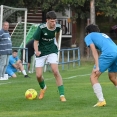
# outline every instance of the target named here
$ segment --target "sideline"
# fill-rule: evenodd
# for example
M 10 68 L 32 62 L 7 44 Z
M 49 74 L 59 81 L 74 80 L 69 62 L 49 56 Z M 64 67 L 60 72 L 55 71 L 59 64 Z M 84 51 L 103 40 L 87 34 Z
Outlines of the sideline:
M 0 85 L 9 84 L 12 82 L 8 82 L 6 83 L 0 83 Z
M 64 80 L 70 79 L 77 78 L 75 77 L 82 76 L 88 76 L 92 74 L 83 74 L 85 75 L 81 75 L 71 76 L 66 78 L 62 78 L 63 80 L 66 79 Z M 52 78 L 48 78 L 44 80 L 50 80 L 54 79 L 54 77 Z
M 62 79 L 71 79 L 75 78 L 79 76 L 87 76 L 92 74 L 85 74 L 83 75 L 78 75 L 65 78 Z
M 85 75 L 80 75 L 72 76 L 65 78 L 62 79 L 64 80 L 71 79 L 75 78 L 79 76 L 87 76 L 91 74 L 83 74 Z M 11 82 L 8 82 L 4 83 L 0 83 L 0 85 L 3 85 L 13 83 Z M 45 81 L 54 79 L 54 77 L 52 78 L 46 78 Z M 24 82 L 24 81 L 23 80 L 23 82 Z

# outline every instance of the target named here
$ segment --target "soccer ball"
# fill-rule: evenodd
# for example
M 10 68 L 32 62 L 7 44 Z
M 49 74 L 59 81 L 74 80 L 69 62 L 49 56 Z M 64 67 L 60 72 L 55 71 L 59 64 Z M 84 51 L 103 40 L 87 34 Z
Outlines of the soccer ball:
M 25 93 L 26 100 L 27 99 L 32 100 L 36 98 L 37 96 L 37 91 L 34 89 L 28 89 Z

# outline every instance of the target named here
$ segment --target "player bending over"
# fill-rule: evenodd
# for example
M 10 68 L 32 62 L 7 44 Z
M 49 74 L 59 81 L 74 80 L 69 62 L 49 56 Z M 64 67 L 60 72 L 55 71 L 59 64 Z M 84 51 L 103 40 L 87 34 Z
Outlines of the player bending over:
M 103 95 L 102 88 L 98 80 L 99 76 L 108 69 L 108 74 L 109 78 L 111 81 L 115 86 L 117 89 L 117 81 L 116 77 L 117 69 L 117 47 L 115 43 L 114 43 L 110 37 L 103 33 L 100 33 L 99 30 L 98 26 L 91 24 L 86 27 L 86 31 L 87 35 L 85 38 L 85 42 L 88 47 L 90 47 L 90 48 L 92 52 L 92 54 L 94 58 L 95 64 L 90 77 L 91 83 L 93 87 L 94 92 L 96 95 L 98 99 L 97 105 L 96 103 L 94 106 L 95 107 L 101 107 L 106 105 L 106 102 Z M 101 54 L 99 57 L 97 50 L 98 49 L 101 53 Z

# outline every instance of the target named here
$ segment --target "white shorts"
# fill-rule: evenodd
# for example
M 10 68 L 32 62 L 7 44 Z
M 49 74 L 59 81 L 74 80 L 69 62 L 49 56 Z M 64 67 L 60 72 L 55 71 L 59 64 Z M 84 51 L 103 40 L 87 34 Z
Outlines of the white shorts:
M 35 58 L 35 63 L 36 61 L 35 66 L 36 67 L 43 67 L 45 63 L 54 64 L 58 64 L 58 57 L 56 53 L 54 53 L 40 57 Z

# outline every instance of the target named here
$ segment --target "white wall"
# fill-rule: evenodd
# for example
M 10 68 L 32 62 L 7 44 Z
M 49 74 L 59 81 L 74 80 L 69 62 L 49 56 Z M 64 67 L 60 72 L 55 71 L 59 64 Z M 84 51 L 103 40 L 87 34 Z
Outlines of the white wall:
M 71 17 L 71 13 L 70 9 L 68 10 L 66 10 L 65 14 L 66 12 L 66 16 L 63 16 L 62 13 L 58 12 L 56 12 L 57 14 L 57 18 L 70 18 Z

